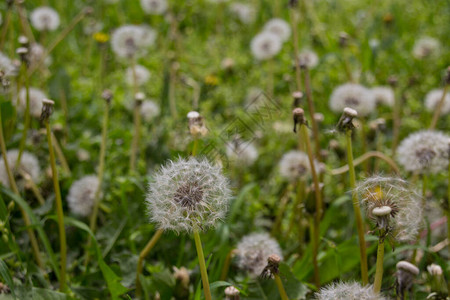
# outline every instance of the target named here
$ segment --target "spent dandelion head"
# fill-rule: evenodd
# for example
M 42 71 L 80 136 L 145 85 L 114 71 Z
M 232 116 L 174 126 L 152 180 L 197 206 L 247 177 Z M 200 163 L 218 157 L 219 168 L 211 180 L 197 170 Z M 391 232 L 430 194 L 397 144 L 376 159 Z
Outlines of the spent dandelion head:
M 391 87 L 383 86 L 379 86 L 371 89 L 369 90 L 372 92 L 376 105 L 382 105 L 390 107 L 394 107 L 395 97 L 394 92 Z
M 55 31 L 59 27 L 60 23 L 60 18 L 58 13 L 53 8 L 46 6 L 42 6 L 37 8 L 32 11 L 30 17 L 31 23 L 34 28 L 39 31 Z
M 450 141 L 450 136 L 439 131 L 429 130 L 423 130 L 411 134 L 403 140 L 401 142 L 398 148 L 396 157 L 398 162 L 408 171 L 420 173 L 437 173 L 446 169 L 449 163 L 448 154 L 448 145 Z
M 111 44 L 113 52 L 118 56 L 124 58 L 129 58 L 138 57 L 146 54 L 147 48 L 153 45 L 156 39 L 157 34 L 155 30 L 148 26 L 142 25 L 123 25 L 114 31 L 111 37 Z
M 396 287 L 397 295 L 403 298 L 406 292 L 411 290 L 414 283 L 415 278 L 419 273 L 419 269 L 414 265 L 407 261 L 399 261 L 396 265 L 397 272 L 395 273 L 396 279 Z
M 294 182 L 307 175 L 310 171 L 310 163 L 307 154 L 301 151 L 296 150 L 292 150 L 283 155 L 279 163 L 279 168 L 281 176 L 290 181 Z
M 133 85 L 135 81 L 138 86 L 141 86 L 147 83 L 151 76 L 150 71 L 145 67 L 141 65 L 138 64 L 134 66 L 134 72 L 132 67 L 127 68 L 126 73 L 126 80 L 129 85 Z
M 192 111 L 187 114 L 189 125 L 190 134 L 194 137 L 197 137 L 206 136 L 208 132 L 208 130 L 205 125 L 203 117 L 197 112 L 196 111 Z
M 153 180 L 149 183 L 149 187 L 146 199 L 151 221 L 157 224 L 160 229 L 167 230 L 172 230 L 176 232 L 191 232 L 216 226 L 219 220 L 224 218 L 228 207 L 228 203 L 231 197 L 231 193 L 228 179 L 223 175 L 220 167 L 212 164 L 206 159 L 189 158 L 189 159 L 180 158 L 176 161 L 171 161 L 161 168 L 161 170 L 154 175 Z
M 252 39 L 250 47 L 253 55 L 256 59 L 261 60 L 266 60 L 272 58 L 279 53 L 282 47 L 282 41 L 277 35 L 273 33 L 268 31 L 263 32 L 258 34 Z
M 164 14 L 167 10 L 168 8 L 168 4 L 167 0 L 140 0 L 140 3 L 143 10 L 146 14 L 156 15 L 160 15 Z
M 330 284 L 320 289 L 315 295 L 317 300 L 368 300 L 384 300 L 385 298 L 381 295 L 373 291 L 373 287 L 371 285 L 363 286 L 359 283 L 355 282 L 341 282 Z
M 26 151 L 21 154 L 20 162 L 17 166 L 17 162 L 19 154 L 19 150 L 15 149 L 10 149 L 12 150 L 7 151 L 6 157 L 10 168 L 13 173 L 13 176 L 18 179 L 23 178 L 24 174 L 28 174 L 33 181 L 37 183 L 41 174 L 41 170 L 39 164 L 39 162 L 36 156 Z M 3 157 L 0 161 L 0 181 L 4 186 L 9 187 L 9 180 L 4 161 Z M 21 180 L 16 180 L 20 188 L 24 186 L 24 182 Z
M 160 114 L 160 108 L 158 104 L 154 101 L 150 100 L 144 100 L 141 105 L 141 115 L 146 122 L 150 122 L 151 121 Z
M 421 196 L 403 179 L 395 177 L 372 176 L 358 183 L 356 189 L 360 199 L 361 205 L 364 209 L 368 218 L 372 221 L 383 236 L 389 236 L 396 240 L 404 242 L 412 240 L 416 238 L 421 226 L 422 219 Z
M 92 175 L 87 175 L 73 183 L 70 188 L 67 197 L 67 201 L 70 209 L 74 214 L 86 217 L 90 215 L 94 206 L 96 200 L 95 198 L 95 194 L 99 186 L 98 176 Z
M 54 107 L 54 101 L 49 99 L 44 98 L 42 101 L 42 110 L 40 118 L 41 123 L 42 122 L 48 120 L 51 115 L 52 115 Z
M 270 237 L 270 235 L 266 233 L 255 233 L 244 236 L 238 244 L 236 253 L 237 255 L 237 262 L 240 269 L 247 271 L 254 277 L 260 276 L 267 265 L 268 260 L 271 255 L 275 254 L 281 259 L 283 258 L 280 246 L 276 240 Z
M 303 49 L 298 55 L 298 59 L 301 67 L 305 67 L 309 69 L 311 69 L 317 66 L 319 62 L 319 58 L 317 54 L 313 51 L 308 49 Z
M 252 142 L 245 141 L 238 137 L 235 137 L 234 139 L 226 144 L 226 153 L 229 159 L 234 162 L 241 166 L 248 166 L 254 163 L 258 156 L 258 152 L 256 148 Z
M 425 99 L 425 105 L 426 109 L 430 112 L 434 112 L 437 108 L 443 96 L 444 90 L 442 89 L 433 89 L 426 94 Z M 442 107 L 440 113 L 441 115 L 445 115 L 450 113 L 450 93 L 447 92 L 444 98 L 443 106 Z
M 418 59 L 422 59 L 434 56 L 437 54 L 440 48 L 440 41 L 432 37 L 422 37 L 415 42 L 412 52 L 414 57 Z
M 275 18 L 270 20 L 264 25 L 264 31 L 270 32 L 274 34 L 283 42 L 287 41 L 289 38 L 291 34 L 291 28 L 289 24 L 284 20 L 279 18 Z
M 244 24 L 250 24 L 254 22 L 256 14 L 255 8 L 251 5 L 247 3 L 241 2 L 233 2 L 235 3 L 231 3 L 230 8 L 231 13 L 233 13 L 239 20 L 241 22 Z
M 330 96 L 329 105 L 332 111 L 338 113 L 342 112 L 344 108 L 348 107 L 356 110 L 359 116 L 366 116 L 372 112 L 375 108 L 375 99 L 373 95 L 370 90 L 359 84 L 351 83 L 346 83 L 335 88 Z

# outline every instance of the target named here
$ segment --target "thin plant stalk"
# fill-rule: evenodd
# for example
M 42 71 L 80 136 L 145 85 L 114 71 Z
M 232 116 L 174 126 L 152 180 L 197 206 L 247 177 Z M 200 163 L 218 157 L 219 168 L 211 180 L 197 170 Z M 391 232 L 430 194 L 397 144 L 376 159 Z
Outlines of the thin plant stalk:
M 292 8 L 288 11 L 290 11 L 290 17 L 293 36 L 294 56 L 295 62 L 296 86 L 298 91 L 302 90 L 301 74 L 300 61 L 298 55 L 299 54 L 298 39 L 297 16 L 298 16 L 293 8 Z
M 353 166 L 356 166 L 360 164 L 366 160 L 370 158 L 376 158 L 382 160 L 387 163 L 390 167 L 392 171 L 399 175 L 400 171 L 400 170 L 396 163 L 392 159 L 381 152 L 375 151 L 370 151 L 353 160 Z M 332 175 L 339 175 L 349 171 L 349 165 L 347 164 L 343 166 L 342 167 L 331 170 L 330 173 Z
M 132 141 L 130 160 L 130 171 L 133 172 L 136 170 L 136 166 L 137 156 L 139 145 L 140 138 L 141 120 L 140 108 L 140 104 L 136 99 L 135 103 L 134 114 L 133 120 L 134 118 L 134 133 Z
M 202 280 L 205 299 L 206 300 L 210 300 L 212 299 L 210 289 L 207 271 L 202 245 L 200 237 L 198 230 L 194 230 L 194 238 L 197 252 L 198 256 L 199 264 L 201 275 Z
M 282 300 L 289 300 L 289 299 L 285 290 L 283 284 L 279 275 L 280 274 L 274 274 L 274 279 L 278 289 L 280 296 Z
M 26 99 L 26 106 L 24 116 L 25 119 L 24 124 L 22 135 L 19 146 L 19 151 L 17 159 L 16 165 L 18 165 L 21 159 L 22 154 L 24 150 L 26 142 L 28 130 L 30 126 L 31 121 L 30 108 L 30 104 L 29 83 L 29 78 L 27 74 L 26 64 L 22 62 L 24 81 L 25 81 Z
M 52 137 L 55 151 L 59 161 L 60 161 L 62 168 L 65 173 L 70 176 L 71 175 L 71 171 L 63 152 L 61 147 L 56 137 L 52 131 Z
M 366 153 L 368 151 L 368 147 L 366 129 L 365 124 L 362 120 L 361 123 L 361 132 L 360 130 L 361 136 L 361 149 L 362 153 Z M 368 161 L 364 161 L 366 162 L 363 162 L 363 168 L 366 175 L 369 171 L 369 165 Z
M 448 92 L 448 91 L 450 84 L 448 84 L 444 87 L 442 96 L 434 112 L 430 126 L 431 131 L 432 130 L 435 129 L 440 115 L 445 102 L 446 95 Z
M 164 231 L 163 229 L 158 229 L 142 251 L 141 252 L 139 256 L 137 267 L 136 278 L 136 295 L 139 299 L 142 293 L 142 287 L 140 281 L 140 274 L 142 274 L 143 267 L 143 263 L 144 259 L 145 259 L 156 244 L 162 235 Z
M 23 219 L 26 226 L 27 234 L 29 235 L 30 243 L 32 247 L 33 254 L 37 264 L 41 269 L 44 269 L 36 236 L 31 228 L 31 222 L 29 217 L 27 213 L 20 206 L 19 208 Z M 20 195 L 18 188 L 7 158 L 7 154 L 6 145 L 3 133 L 2 119 L 1 114 L 1 108 L 0 111 L 0 146 L 4 163 L 10 186 L 13 191 L 16 195 Z
M 110 101 L 105 101 L 105 112 L 103 117 L 102 128 L 102 140 L 100 149 L 100 153 L 98 171 L 98 186 L 95 192 L 94 197 L 94 204 L 91 216 L 90 217 L 90 230 L 94 233 L 96 229 L 97 220 L 99 207 L 101 202 L 100 195 L 101 193 L 104 174 L 105 158 L 106 154 L 107 132 L 109 120 L 109 115 Z M 87 249 L 89 249 L 91 244 L 92 240 L 91 236 L 89 235 L 87 243 Z M 87 266 L 89 261 L 89 252 L 86 252 L 85 266 Z
M 12 7 L 8 7 L 7 10 L 6 17 L 3 25 L 3 29 L 1 34 L 0 47 L 0 51 L 3 51 L 3 49 L 6 38 L 8 31 L 9 26 L 11 19 L 12 11 Z
M 383 269 L 384 251 L 384 237 L 380 237 L 378 242 L 377 257 L 376 266 L 376 270 L 374 282 L 374 291 L 375 293 L 379 293 L 381 289 L 383 273 Z
M 236 250 L 235 249 L 231 249 L 233 250 L 230 250 L 225 259 L 223 267 L 221 272 L 220 279 L 222 281 L 226 280 L 226 279 L 228 275 L 229 269 L 233 255 L 234 254 Z
M 349 168 L 350 186 L 352 190 L 352 200 L 354 211 L 358 235 L 360 252 L 361 270 L 361 274 L 363 286 L 368 284 L 368 275 L 367 256 L 365 240 L 364 233 L 364 225 L 358 198 L 358 196 L 355 190 L 356 184 L 356 178 L 354 166 L 353 161 L 352 138 L 352 130 L 348 129 L 346 132 L 347 157 Z
M 26 182 L 29 186 L 35 196 L 40 204 L 40 205 L 44 205 L 45 204 L 45 200 L 39 190 L 39 189 L 29 174 L 23 171 L 20 171 L 21 176 L 25 179 Z
M 168 91 L 169 105 L 172 118 L 176 118 L 177 117 L 177 113 L 175 97 L 175 93 L 176 75 L 176 62 L 170 62 L 169 71 L 169 89 Z
M 401 117 L 402 113 L 401 102 L 401 98 L 397 96 L 394 100 L 393 119 L 393 128 L 392 149 L 392 156 L 394 156 L 399 142 L 400 129 L 401 125 Z
M 314 186 L 315 198 L 316 211 L 314 221 L 314 235 L 312 239 L 313 241 L 313 254 L 314 274 L 314 278 L 316 286 L 320 288 L 320 280 L 318 263 L 317 258 L 319 250 L 320 231 L 319 229 L 320 221 L 322 214 L 322 198 L 319 181 L 318 175 L 316 171 L 314 159 L 311 144 L 309 139 L 308 130 L 306 124 L 302 123 L 300 126 L 300 132 L 302 136 L 307 152 L 310 164 L 311 172 L 313 179 Z
M 277 214 L 275 218 L 274 224 L 272 228 L 272 235 L 276 235 L 277 233 L 281 231 L 281 224 L 283 219 L 284 213 L 286 209 L 293 186 L 292 184 L 289 184 L 284 193 L 281 197 L 279 208 Z
M 427 174 L 422 174 L 422 204 L 421 202 L 422 207 L 422 211 L 424 211 L 426 206 L 426 194 L 428 186 Z M 411 261 L 414 264 L 418 263 L 417 262 L 417 254 L 418 250 L 416 247 L 413 251 Z M 417 235 L 416 242 L 416 244 L 419 245 L 421 240 L 421 236 L 419 232 Z
M 267 75 L 267 89 L 269 98 L 273 98 L 274 94 L 274 63 L 273 59 L 269 59 L 267 62 L 267 70 L 268 68 Z
M 29 23 L 27 18 L 25 8 L 24 10 L 23 2 L 19 1 L 15 1 L 15 5 L 16 5 L 19 17 L 19 19 L 22 30 L 26 35 L 31 42 L 31 43 L 35 43 L 35 39 L 32 32 L 31 27 Z
M 315 151 L 316 157 L 320 162 L 320 149 L 319 130 L 317 122 L 314 116 L 315 114 L 314 102 L 313 101 L 311 84 L 310 77 L 309 69 L 305 66 L 303 74 L 304 72 L 305 87 L 307 100 L 308 104 L 308 108 L 310 115 L 311 122 L 313 131 L 313 135 L 315 146 Z
M 300 221 L 299 227 L 299 231 L 302 231 L 300 227 L 301 227 L 301 223 L 303 210 L 304 188 L 304 181 L 300 179 L 298 181 L 296 185 L 296 189 L 295 200 L 293 206 L 293 212 L 292 212 L 289 224 L 288 230 L 286 236 L 290 236 L 289 235 L 294 226 L 296 219 L 299 219 Z M 304 240 L 299 238 L 300 243 Z
M 56 166 L 56 162 L 52 139 L 52 134 L 48 118 L 44 120 L 47 136 L 49 153 L 52 172 L 52 176 L 55 192 L 55 199 L 57 211 L 57 216 L 59 232 L 60 240 L 60 285 L 59 290 L 63 292 L 66 290 L 66 260 L 67 250 L 66 237 L 64 223 L 64 214 L 59 183 L 58 179 L 58 175 Z

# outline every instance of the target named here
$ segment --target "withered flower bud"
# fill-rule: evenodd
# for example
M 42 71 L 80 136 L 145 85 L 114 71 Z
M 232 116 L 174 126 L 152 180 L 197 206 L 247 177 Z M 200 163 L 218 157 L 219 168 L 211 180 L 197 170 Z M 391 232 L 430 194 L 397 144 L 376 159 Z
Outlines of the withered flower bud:
M 279 265 L 281 261 L 281 257 L 275 254 L 273 254 L 268 257 L 268 258 L 266 267 L 265 267 L 260 276 L 263 278 L 272 278 L 274 274 L 279 274 Z
M 192 136 L 196 137 L 200 136 L 204 136 L 208 133 L 208 129 L 206 127 L 204 123 L 203 118 L 199 113 L 195 111 L 192 111 L 187 114 L 187 117 L 189 121 L 189 129 Z
M 233 286 L 229 286 L 225 289 L 224 293 L 225 291 L 226 300 L 239 300 L 240 298 L 240 294 L 239 290 L 238 290 Z
M 348 44 L 349 36 L 346 32 L 340 32 L 339 35 L 339 45 L 341 48 L 345 48 Z
M 135 104 L 138 106 L 140 106 L 145 99 L 145 94 L 141 92 L 139 92 L 135 94 Z
M 352 121 L 357 115 L 357 111 L 351 108 L 347 107 L 343 109 L 343 113 L 337 125 L 337 129 L 342 132 L 346 132 L 345 131 L 354 129 L 355 127 Z
M 110 90 L 106 89 L 102 92 L 102 93 L 101 97 L 109 104 L 111 101 L 113 97 L 113 93 Z
M 20 47 L 16 49 L 16 53 L 18 54 L 20 58 L 22 63 L 28 64 L 28 48 L 24 47 Z
M 48 119 L 51 115 L 53 113 L 54 101 L 53 101 L 49 99 L 43 99 L 42 102 L 43 106 L 42 108 L 42 112 L 40 117 L 40 121 L 43 122 L 43 121 L 47 121 Z
M 296 107 L 292 112 L 293 116 L 294 126 L 293 130 L 296 134 L 297 130 L 297 125 L 298 123 L 301 127 L 302 124 L 307 124 L 307 122 L 304 116 L 304 111 L 302 108 Z

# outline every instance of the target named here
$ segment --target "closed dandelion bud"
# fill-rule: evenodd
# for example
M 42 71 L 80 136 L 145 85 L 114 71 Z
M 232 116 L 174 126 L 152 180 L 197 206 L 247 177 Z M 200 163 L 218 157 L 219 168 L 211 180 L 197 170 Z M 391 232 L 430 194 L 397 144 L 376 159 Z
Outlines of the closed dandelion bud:
M 353 119 L 358 115 L 357 111 L 351 108 L 346 107 L 345 109 L 344 107 L 343 113 L 337 125 L 337 129 L 342 132 L 346 132 L 348 130 L 353 130 L 355 127 L 353 123 Z
M 354 282 L 344 283 L 346 282 L 339 282 L 330 284 L 320 289 L 320 291 L 315 294 L 316 300 L 380 300 L 386 299 L 381 295 L 373 291 L 373 287 L 371 285 L 361 286 L 360 283 Z
M 339 35 L 339 45 L 341 48 L 345 48 L 348 44 L 349 36 L 346 32 L 340 32 Z
M 261 278 L 274 278 L 272 277 L 276 274 L 279 274 L 279 265 L 281 261 L 281 257 L 276 254 L 273 254 L 268 257 L 266 266 L 260 275 Z
M 236 252 L 238 261 L 238 265 L 240 269 L 247 271 L 254 277 L 260 276 L 267 265 L 268 260 L 271 255 L 276 254 L 281 260 L 282 256 L 281 249 L 277 241 L 265 233 L 254 233 L 243 237 L 237 246 L 237 250 Z
M 405 261 L 399 261 L 396 266 L 397 270 L 396 275 L 396 287 L 397 295 L 403 300 L 406 292 L 411 290 L 414 283 L 414 279 L 419 273 L 419 269 L 414 265 L 409 262 Z
M 304 116 L 304 110 L 301 108 L 296 107 L 292 112 L 294 124 L 294 128 L 293 130 L 296 134 L 297 130 L 297 125 L 301 125 L 305 124 L 306 126 L 307 122 Z
M 190 111 L 187 116 L 189 121 L 189 128 L 191 135 L 195 137 L 204 136 L 208 133 L 208 129 L 206 127 L 204 123 L 203 118 L 199 113 L 195 111 Z
M 43 107 L 42 105 L 42 110 L 40 118 L 41 123 L 43 121 L 49 120 L 48 119 L 52 114 L 53 113 L 54 101 L 53 101 L 49 99 L 43 99 L 42 101 Z
M 226 300 L 239 300 L 240 298 L 240 294 L 239 290 L 238 290 L 233 286 L 228 286 L 225 290 L 224 292 L 226 297 Z
M 445 280 L 443 276 L 443 271 L 440 265 L 434 264 L 427 266 L 428 275 L 429 273 L 428 278 L 430 283 L 431 291 L 436 293 L 440 293 L 444 294 L 446 291 L 446 284 Z M 441 298 L 436 298 L 439 299 Z
M 407 182 L 400 178 L 392 177 L 373 176 L 357 184 L 356 191 L 360 197 L 361 205 L 364 209 L 368 218 L 376 225 L 376 229 L 380 230 L 380 236 L 383 238 L 389 236 L 396 240 L 403 242 L 415 240 L 421 226 L 422 215 L 421 202 L 421 197 L 416 191 L 411 188 Z
M 101 96 L 102 98 L 103 99 L 109 104 L 111 101 L 113 97 L 113 93 L 110 90 L 106 89 L 102 92 Z
M 156 173 L 153 179 L 149 184 L 149 188 L 146 199 L 151 221 L 157 224 L 160 229 L 167 230 L 172 230 L 176 232 L 191 232 L 216 226 L 219 220 L 222 220 L 225 216 L 231 196 L 228 179 L 223 175 L 220 167 L 213 165 L 205 159 L 199 159 L 193 158 L 185 159 L 181 158 L 176 161 L 172 161 L 162 167 L 160 171 Z

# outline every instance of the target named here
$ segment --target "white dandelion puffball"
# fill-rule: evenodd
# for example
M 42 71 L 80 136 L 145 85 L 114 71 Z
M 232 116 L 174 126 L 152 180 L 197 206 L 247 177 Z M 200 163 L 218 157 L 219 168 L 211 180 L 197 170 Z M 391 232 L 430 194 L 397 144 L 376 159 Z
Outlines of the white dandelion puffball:
M 319 62 L 319 58 L 317 54 L 313 51 L 308 49 L 303 49 L 298 55 L 299 62 L 301 66 L 305 66 L 309 69 L 311 69 L 317 66 Z
M 140 3 L 142 8 L 145 13 L 153 15 L 161 15 L 165 13 L 168 7 L 168 5 L 167 0 L 140 0 Z
M 87 175 L 76 181 L 72 184 L 69 190 L 67 197 L 67 201 L 70 209 L 74 214 L 86 217 L 90 215 L 94 206 L 95 202 L 95 194 L 99 187 L 99 183 L 97 175 Z
M 436 110 L 443 96 L 443 90 L 441 89 L 434 89 L 427 93 L 427 94 L 425 98 L 425 106 L 428 111 L 433 112 Z M 443 115 L 450 113 L 450 92 L 447 92 L 444 99 L 443 106 L 442 106 L 440 114 Z
M 401 142 L 397 150 L 396 159 L 403 166 L 405 170 L 420 173 L 437 173 L 446 170 L 449 162 L 449 150 L 450 136 L 439 131 L 427 130 L 423 130 L 411 134 Z
M 350 282 L 348 283 L 342 282 L 330 284 L 320 289 L 319 292 L 315 293 L 316 300 L 384 300 L 385 298 L 381 295 L 374 292 L 372 285 L 363 286 L 359 283 L 355 282 Z
M 250 24 L 254 22 L 255 18 L 256 12 L 253 6 L 249 4 L 241 2 L 235 2 L 230 5 L 230 11 L 237 16 L 238 19 L 244 24 Z
M 35 43 L 31 43 L 30 46 L 28 58 L 30 62 L 31 65 L 35 65 L 41 62 L 41 61 L 44 57 L 45 53 L 45 49 L 41 44 Z M 44 64 L 47 66 L 51 65 L 52 60 L 50 56 L 46 56 L 44 60 Z
M 126 80 L 129 85 L 133 85 L 134 81 L 134 76 L 136 76 L 136 83 L 139 87 L 147 83 L 150 78 L 151 75 L 149 70 L 145 67 L 141 65 L 135 65 L 134 68 L 134 75 L 133 72 L 133 68 L 131 67 L 127 68 L 126 73 Z
M 157 34 L 155 30 L 148 26 L 140 25 L 123 25 L 115 30 L 112 34 L 111 39 L 111 44 L 113 52 L 120 57 L 125 58 L 130 58 L 145 55 L 147 48 L 153 45 L 156 39 Z
M 372 112 L 375 108 L 375 100 L 370 90 L 361 85 L 353 83 L 346 83 L 335 88 L 330 96 L 329 105 L 332 111 L 338 113 L 342 113 L 343 109 L 347 107 L 357 110 L 359 116 L 366 116 Z
M 393 107 L 395 102 L 395 97 L 394 92 L 391 87 L 383 86 L 378 86 L 380 87 L 375 87 L 369 90 L 372 92 L 376 105 L 382 105 L 390 107 Z
M 277 241 L 271 237 L 266 233 L 253 233 L 243 237 L 237 246 L 237 255 L 239 268 L 248 272 L 255 277 L 261 275 L 262 272 L 267 264 L 268 257 L 273 254 L 277 255 L 282 259 L 283 257 L 281 249 Z
M 38 182 L 41 171 L 38 160 L 35 155 L 23 150 L 20 161 L 19 166 L 16 165 L 19 153 L 19 150 L 15 149 L 10 149 L 12 150 L 7 151 L 7 159 L 9 167 L 13 171 L 13 176 L 21 173 L 19 172 L 24 172 L 30 176 L 32 180 L 36 183 Z M 0 161 L 0 182 L 5 186 L 9 187 L 9 180 L 4 161 L 3 156 Z
M 38 119 L 41 115 L 43 106 L 42 101 L 46 98 L 48 98 L 44 92 L 39 89 L 31 87 L 30 86 L 29 91 L 30 114 Z M 26 108 L 26 89 L 22 88 L 20 91 L 18 96 L 19 100 L 19 105 L 18 110 L 22 112 L 25 112 Z
M 440 43 L 437 39 L 430 37 L 425 37 L 418 39 L 415 43 L 412 52 L 414 57 L 418 59 L 421 59 L 433 56 L 437 54 L 440 48 Z
M 282 47 L 282 42 L 280 38 L 276 35 L 270 32 L 267 31 L 260 33 L 253 38 L 251 42 L 251 50 L 254 57 L 259 60 L 265 60 L 269 59 L 273 57 L 279 53 Z
M 9 57 L 8 57 L 1 52 L 0 53 L 0 71 L 2 71 L 5 75 L 6 76 L 13 76 L 17 75 L 17 69 Z
M 32 11 L 30 17 L 31 23 L 34 28 L 39 31 L 54 31 L 59 27 L 60 23 L 60 19 L 59 15 L 53 8 L 45 6 L 36 8 Z
M 234 139 L 234 140 L 226 144 L 226 154 L 230 160 L 235 162 L 240 165 L 247 166 L 253 164 L 258 157 L 258 152 L 256 148 L 253 143 L 239 139 Z
M 420 194 L 409 185 L 407 181 L 397 177 L 372 176 L 358 183 L 356 190 L 359 196 L 362 206 L 370 220 L 376 224 L 379 230 L 388 231 L 389 235 L 401 242 L 412 241 L 416 239 L 422 224 L 422 217 L 421 198 Z
M 279 168 L 281 176 L 291 181 L 295 181 L 305 176 L 310 172 L 311 168 L 309 160 L 307 154 L 301 151 L 296 150 L 292 150 L 283 155 L 279 163 Z M 317 164 L 315 162 L 316 172 L 318 172 Z
M 223 175 L 220 167 L 213 165 L 205 159 L 188 158 L 190 159 L 179 158 L 177 161 L 171 161 L 161 168 L 159 172 L 155 174 L 153 181 L 149 183 L 149 187 L 146 199 L 151 221 L 157 224 L 160 229 L 168 230 L 172 230 L 176 232 L 191 232 L 216 226 L 217 222 L 225 217 L 231 195 L 228 179 Z
M 282 19 L 276 18 L 270 20 L 266 23 L 264 27 L 264 31 L 270 32 L 278 36 L 281 41 L 284 42 L 288 40 L 291 34 L 291 30 L 290 26 L 287 22 Z
M 158 104 L 151 100 L 144 100 L 141 105 L 140 111 L 141 113 L 141 115 L 146 122 L 150 122 L 152 120 L 160 114 L 160 108 Z

